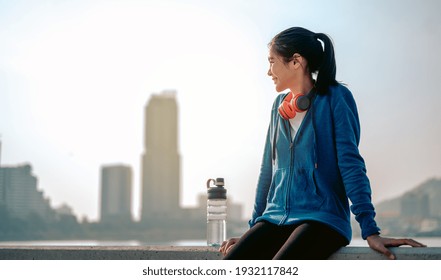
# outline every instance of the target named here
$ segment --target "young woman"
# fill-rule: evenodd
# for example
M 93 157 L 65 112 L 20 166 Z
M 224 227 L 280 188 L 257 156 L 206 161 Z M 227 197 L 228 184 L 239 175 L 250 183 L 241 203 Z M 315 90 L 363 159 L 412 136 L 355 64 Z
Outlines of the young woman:
M 371 200 L 371 188 L 366 172 L 365 163 L 358 150 L 360 130 L 357 108 L 351 92 L 344 86 L 336 81 L 336 66 L 332 42 L 326 34 L 315 33 L 300 27 L 294 27 L 286 30 L 275 36 L 269 44 L 269 69 L 268 74 L 272 79 L 278 92 L 288 89 L 289 94 L 280 94 L 276 99 L 272 108 L 271 116 L 256 193 L 255 202 L 252 218 L 249 222 L 250 228 L 241 238 L 233 238 L 223 243 L 219 250 L 224 254 L 224 259 L 326 259 L 341 247 L 348 245 L 351 239 L 350 209 L 360 225 L 362 236 L 368 243 L 370 247 L 384 254 L 391 259 L 396 258 L 387 247 L 405 245 L 420 247 L 424 245 L 411 239 L 394 239 L 381 237 L 379 228 L 374 220 L 375 212 Z

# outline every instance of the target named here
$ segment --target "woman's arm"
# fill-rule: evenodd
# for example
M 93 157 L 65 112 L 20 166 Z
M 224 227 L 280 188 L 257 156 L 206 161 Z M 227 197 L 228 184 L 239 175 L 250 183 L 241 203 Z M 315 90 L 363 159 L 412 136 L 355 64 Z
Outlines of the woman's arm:
M 358 114 L 356 105 L 352 95 L 348 89 L 341 87 L 341 90 L 333 92 L 332 100 L 333 118 L 338 165 L 345 189 L 348 197 L 352 203 L 351 210 L 360 225 L 363 240 L 371 235 L 379 233 L 380 230 L 374 219 L 375 215 L 374 207 L 371 201 L 371 189 L 369 180 L 366 173 L 366 169 L 364 161 L 359 152 L 358 146 L 360 138 L 360 128 Z
M 269 190 L 272 178 L 272 152 L 271 133 L 271 129 L 269 126 L 267 133 L 264 150 L 263 157 L 260 169 L 260 172 L 256 189 L 255 200 L 254 207 L 251 220 L 249 222 L 249 226 L 252 227 L 255 223 L 256 219 L 261 216 L 266 207 L 267 197 Z
M 407 245 L 414 247 L 425 247 L 425 245 L 412 239 L 403 238 L 401 239 L 380 237 L 379 230 L 374 219 L 375 215 L 375 211 L 371 199 L 371 190 L 369 181 L 366 172 L 364 161 L 359 153 L 358 146 L 360 135 L 360 129 L 357 109 L 351 93 L 347 91 L 340 97 L 334 105 L 334 113 L 333 113 L 335 129 L 337 152 L 340 170 L 347 194 L 352 203 L 351 209 L 360 225 L 362 232 L 362 237 L 367 240 L 369 247 L 385 255 L 390 259 L 396 259 L 396 256 L 387 248 Z

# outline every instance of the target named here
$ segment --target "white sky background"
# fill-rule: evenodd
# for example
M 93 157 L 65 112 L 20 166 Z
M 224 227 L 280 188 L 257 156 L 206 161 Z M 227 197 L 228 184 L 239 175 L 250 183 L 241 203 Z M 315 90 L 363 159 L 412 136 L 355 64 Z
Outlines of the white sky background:
M 140 165 L 143 143 L 144 108 L 151 94 L 167 90 L 176 90 L 180 116 L 179 147 L 181 158 L 182 205 L 195 206 L 198 193 L 205 193 L 205 180 L 212 177 L 224 177 L 232 201 L 245 204 L 244 219 L 251 214 L 264 140 L 272 103 L 276 95 L 271 79 L 267 77 L 267 44 L 275 34 L 291 26 L 301 26 L 331 35 L 335 45 L 337 64 L 337 78 L 347 84 L 352 91 L 358 104 L 362 129 L 361 151 L 365 159 L 376 202 L 399 195 L 432 177 L 441 177 L 441 94 L 438 84 L 441 78 L 441 56 L 439 52 L 441 37 L 440 1 L 153 1 L 0 1 L 0 128 L 3 165 L 32 164 L 34 173 L 39 179 L 39 187 L 55 206 L 65 203 L 73 207 L 76 214 L 95 220 L 99 217 L 100 169 L 102 165 L 122 163 L 133 167 L 134 182 L 133 213 L 138 218 L 140 207 Z

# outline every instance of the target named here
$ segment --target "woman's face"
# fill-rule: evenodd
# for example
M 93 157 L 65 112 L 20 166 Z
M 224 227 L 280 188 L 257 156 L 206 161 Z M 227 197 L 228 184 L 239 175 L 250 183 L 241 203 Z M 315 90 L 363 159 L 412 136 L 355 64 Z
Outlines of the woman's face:
M 288 63 L 285 63 L 282 57 L 278 55 L 270 48 L 268 59 L 270 66 L 267 74 L 271 77 L 274 82 L 277 92 L 280 92 L 292 87 L 292 83 L 295 81 L 294 76 L 295 70 L 294 72 L 291 66 L 292 62 Z

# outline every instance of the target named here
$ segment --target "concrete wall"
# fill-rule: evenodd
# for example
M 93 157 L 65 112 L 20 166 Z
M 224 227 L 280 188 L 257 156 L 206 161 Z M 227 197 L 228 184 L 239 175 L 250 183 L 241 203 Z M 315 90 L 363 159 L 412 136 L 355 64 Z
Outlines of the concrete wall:
M 114 247 L 98 246 L 100 247 L 80 246 L 71 247 L 45 246 L 0 246 L 0 260 L 217 260 L 221 259 L 221 255 L 215 248 L 207 247 L 159 246 L 136 246 Z M 400 260 L 441 260 L 441 247 L 409 248 L 411 247 L 399 247 L 391 249 Z M 386 259 L 384 256 L 367 247 L 344 247 L 337 252 L 329 259 L 336 260 L 377 260 Z

